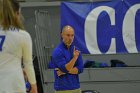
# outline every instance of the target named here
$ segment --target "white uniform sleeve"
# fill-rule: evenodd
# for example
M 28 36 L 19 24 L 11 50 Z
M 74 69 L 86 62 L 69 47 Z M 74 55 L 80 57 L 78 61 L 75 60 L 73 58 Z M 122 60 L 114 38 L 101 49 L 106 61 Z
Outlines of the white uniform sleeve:
M 32 41 L 30 35 L 26 32 L 24 33 L 26 33 L 23 38 L 25 38 L 21 40 L 23 40 L 23 59 L 24 69 L 27 75 L 28 79 L 31 84 L 35 84 L 36 82 L 35 73 L 32 60 Z

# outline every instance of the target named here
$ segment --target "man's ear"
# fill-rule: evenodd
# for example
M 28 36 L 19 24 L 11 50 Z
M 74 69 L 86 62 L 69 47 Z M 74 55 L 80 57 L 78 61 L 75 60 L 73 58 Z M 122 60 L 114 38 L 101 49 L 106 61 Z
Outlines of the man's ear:
M 61 40 L 63 40 L 63 36 L 61 31 L 60 36 L 61 36 Z
M 61 38 L 63 38 L 64 33 L 62 31 L 61 34 Z

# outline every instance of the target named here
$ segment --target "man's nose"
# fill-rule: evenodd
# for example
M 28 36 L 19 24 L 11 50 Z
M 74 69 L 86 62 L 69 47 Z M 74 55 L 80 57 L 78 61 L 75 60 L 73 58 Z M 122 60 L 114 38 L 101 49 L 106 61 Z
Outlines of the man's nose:
M 72 38 L 74 37 L 70 36 L 70 40 L 74 39 Z

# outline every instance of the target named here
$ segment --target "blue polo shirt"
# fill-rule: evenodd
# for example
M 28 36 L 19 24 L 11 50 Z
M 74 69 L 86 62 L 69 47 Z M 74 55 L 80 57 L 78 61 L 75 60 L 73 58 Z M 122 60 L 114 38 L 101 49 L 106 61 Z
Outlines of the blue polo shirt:
M 80 88 L 79 77 L 79 75 L 77 75 L 83 72 L 83 62 L 81 54 L 79 56 L 76 62 L 75 63 L 74 67 L 77 67 L 78 69 L 78 74 L 69 74 L 65 66 L 73 57 L 74 44 L 73 46 L 73 44 L 69 47 L 71 48 L 67 48 L 65 44 L 62 41 L 54 50 L 52 56 L 52 61 L 51 61 L 54 65 L 55 68 L 58 68 L 65 73 L 67 74 L 59 76 L 57 75 L 55 69 L 54 72 L 55 80 L 54 87 L 56 91 L 61 90 L 72 90 Z M 78 50 L 77 47 L 76 50 Z

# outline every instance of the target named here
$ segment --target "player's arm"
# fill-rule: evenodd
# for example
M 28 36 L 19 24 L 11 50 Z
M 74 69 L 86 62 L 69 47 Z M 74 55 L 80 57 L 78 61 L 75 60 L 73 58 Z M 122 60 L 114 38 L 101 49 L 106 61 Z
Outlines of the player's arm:
M 38 93 L 37 90 L 36 82 L 35 73 L 32 60 L 32 41 L 30 36 L 26 31 L 24 37 L 22 40 L 23 40 L 22 44 L 23 48 L 22 46 L 23 59 L 24 69 L 27 75 L 27 77 L 31 85 L 31 93 Z

